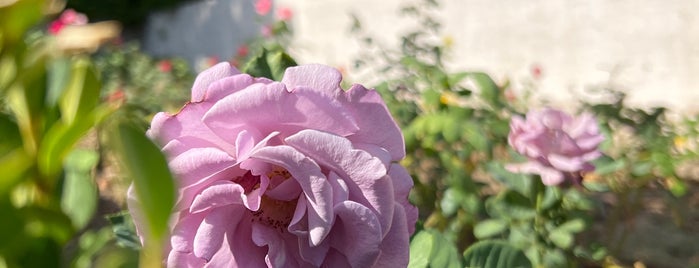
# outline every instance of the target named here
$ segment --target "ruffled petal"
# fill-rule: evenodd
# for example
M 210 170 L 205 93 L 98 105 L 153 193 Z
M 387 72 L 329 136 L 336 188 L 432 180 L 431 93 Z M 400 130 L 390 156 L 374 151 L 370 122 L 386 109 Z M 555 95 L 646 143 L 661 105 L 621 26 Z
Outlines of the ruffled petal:
M 206 93 L 210 85 L 215 82 L 226 77 L 235 75 L 240 73 L 237 69 L 226 62 L 221 62 L 200 73 L 196 78 L 192 88 L 191 99 L 192 102 L 200 102 L 204 100 L 206 96 Z M 210 99 L 210 101 L 215 101 L 218 99 Z
M 293 90 L 298 87 L 304 87 L 313 89 L 323 94 L 327 94 L 330 96 L 336 96 L 343 91 L 340 86 L 342 78 L 341 73 L 332 67 L 316 64 L 311 64 L 309 65 L 305 65 L 293 67 L 286 69 L 281 82 L 285 84 L 289 90 Z
M 382 237 L 382 231 L 378 219 L 372 211 L 359 203 L 347 201 L 334 206 L 338 219 L 333 227 L 333 234 L 331 237 L 331 246 L 346 256 L 347 260 L 352 267 L 371 267 L 377 260 L 379 256 Z
M 397 124 L 392 117 L 381 97 L 375 90 L 369 90 L 360 85 L 353 85 L 345 94 L 346 98 L 342 99 L 344 105 L 350 110 L 358 124 L 359 130 L 347 138 L 356 143 L 362 143 L 375 144 L 386 149 L 390 154 L 393 161 L 398 161 L 405 156 L 405 148 L 404 139 L 401 131 Z
M 259 159 L 286 169 L 299 184 L 303 190 L 306 199 L 308 203 L 308 222 L 310 242 L 313 245 L 318 245 L 328 234 L 334 219 L 334 215 L 332 210 L 333 204 L 333 199 L 332 188 L 317 164 L 312 160 L 290 146 L 272 146 L 262 148 L 252 153 L 251 158 Z
M 408 201 L 409 194 L 414 184 L 411 176 L 405 168 L 398 164 L 393 164 L 389 170 L 388 174 L 391 178 L 393 182 L 395 194 L 394 194 L 396 203 L 400 204 L 404 211 L 407 222 L 408 230 L 411 235 L 415 230 L 415 224 L 418 218 L 418 209 Z
M 395 210 L 392 227 L 384 238 L 381 244 L 381 253 L 378 260 L 374 266 L 375 267 L 408 267 L 410 249 L 409 240 L 409 236 L 412 232 L 408 232 L 408 224 L 406 224 L 406 216 L 401 209 L 400 205 L 396 204 L 396 210 Z
M 312 130 L 304 130 L 285 139 L 286 143 L 315 160 L 321 165 L 330 169 L 341 177 L 346 178 L 346 184 L 349 190 L 349 198 L 361 203 L 374 210 L 378 216 L 385 231 L 389 229 L 393 211 L 393 186 L 384 166 L 380 159 L 374 157 L 365 151 L 353 149 L 352 144 L 348 139 L 328 133 Z
M 203 122 L 220 137 L 231 137 L 244 128 L 254 128 L 264 134 L 278 131 L 284 135 L 288 135 L 303 129 L 316 129 L 334 133 L 345 136 L 356 132 L 358 128 L 355 121 L 342 105 L 336 100 L 307 88 L 297 88 L 292 92 L 287 92 L 283 84 L 279 83 L 272 83 L 267 85 L 261 84 L 255 84 L 241 91 L 226 97 L 216 103 L 204 116 Z

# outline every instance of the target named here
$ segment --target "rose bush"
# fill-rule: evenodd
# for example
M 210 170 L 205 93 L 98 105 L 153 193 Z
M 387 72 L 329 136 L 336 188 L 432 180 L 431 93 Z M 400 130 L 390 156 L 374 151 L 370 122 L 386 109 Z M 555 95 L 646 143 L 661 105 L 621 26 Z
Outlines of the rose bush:
M 585 113 L 577 117 L 573 117 L 561 111 L 549 108 L 541 110 L 534 110 L 527 113 L 526 119 L 516 116 L 512 118 L 510 126 L 511 130 L 508 137 L 508 143 L 519 153 L 527 157 L 528 162 L 508 165 L 507 169 L 513 172 L 522 173 L 531 173 L 540 175 L 543 183 L 547 185 L 558 185 L 567 180 L 573 183 L 579 183 L 581 178 L 579 173 L 594 170 L 594 166 L 589 162 L 601 156 L 598 146 L 604 139 L 600 132 L 596 121 L 592 115 Z
M 171 233 L 165 261 L 169 267 L 319 267 L 390 267 L 407 265 L 409 254 L 409 237 L 414 231 L 418 211 L 406 200 L 413 183 L 406 170 L 396 163 L 405 156 L 404 139 L 377 92 L 356 84 L 346 91 L 340 87 L 341 75 L 337 70 L 321 65 L 307 65 L 287 69 L 281 82 L 242 74 L 227 63 L 220 63 L 198 75 L 192 90 L 191 100 L 176 114 L 157 113 L 147 134 L 160 144 L 178 184 L 178 197 L 171 221 Z M 142 222 L 135 194 L 130 189 L 129 206 L 135 219 L 139 235 L 142 239 L 147 232 Z

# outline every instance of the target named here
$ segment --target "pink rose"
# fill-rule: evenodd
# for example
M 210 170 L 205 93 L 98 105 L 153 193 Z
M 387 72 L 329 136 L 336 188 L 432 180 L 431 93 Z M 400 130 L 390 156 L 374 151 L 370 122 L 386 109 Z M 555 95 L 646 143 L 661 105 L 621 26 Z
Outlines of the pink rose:
M 580 183 L 580 172 L 595 170 L 594 166 L 589 162 L 601 156 L 598 146 L 605 138 L 600 134 L 597 123 L 592 115 L 585 113 L 575 118 L 561 111 L 549 108 L 539 111 L 529 111 L 524 119 L 518 116 L 513 117 L 510 125 L 511 131 L 508 137 L 509 144 L 519 153 L 527 157 L 529 162 L 508 165 L 507 169 L 513 172 L 522 173 L 539 174 L 544 184 L 549 185 L 559 185 L 567 179 L 574 183 Z
M 85 14 L 79 13 L 72 9 L 66 9 L 59 17 L 57 20 L 52 21 L 49 25 L 48 32 L 53 35 L 57 35 L 66 25 L 83 25 L 87 24 L 88 20 Z
M 408 203 L 407 196 L 413 184 L 410 175 L 397 162 L 405 156 L 404 142 L 400 131 L 377 92 L 356 84 L 346 91 L 340 88 L 341 74 L 334 69 L 320 65 L 307 65 L 287 69 L 281 82 L 242 74 L 227 63 L 220 63 L 198 75 L 193 87 L 191 100 L 176 114 L 159 113 L 153 119 L 148 135 L 160 143 L 173 173 L 178 179 L 178 197 L 172 223 L 166 263 L 171 267 L 406 267 L 409 255 L 409 236 L 413 233 L 417 215 L 417 209 Z M 134 216 L 140 236 L 144 232 L 138 211 L 138 201 L 130 190 L 129 206 Z

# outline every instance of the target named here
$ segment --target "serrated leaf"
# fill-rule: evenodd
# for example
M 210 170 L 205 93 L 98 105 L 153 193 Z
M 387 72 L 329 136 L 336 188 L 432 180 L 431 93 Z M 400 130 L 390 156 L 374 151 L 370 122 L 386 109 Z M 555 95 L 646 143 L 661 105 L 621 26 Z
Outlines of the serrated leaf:
M 474 268 L 523 268 L 532 267 L 530 261 L 522 251 L 502 241 L 480 241 L 470 246 L 464 253 L 465 267 Z
M 474 234 L 476 238 L 481 239 L 488 238 L 499 234 L 503 232 L 507 227 L 507 223 L 497 219 L 489 219 L 479 222 L 474 228 Z

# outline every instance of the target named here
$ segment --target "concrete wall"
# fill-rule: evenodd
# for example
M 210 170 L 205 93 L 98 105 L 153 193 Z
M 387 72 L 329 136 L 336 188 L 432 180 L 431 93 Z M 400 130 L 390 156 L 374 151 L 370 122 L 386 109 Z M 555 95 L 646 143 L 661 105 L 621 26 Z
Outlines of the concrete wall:
M 444 24 L 443 37 L 451 38 L 453 42 L 449 65 L 454 70 L 484 70 L 499 80 L 512 79 L 515 90 L 525 90 L 527 84 L 534 84 L 544 96 L 555 101 L 573 99 L 571 92 L 583 92 L 587 88 L 610 86 L 629 91 L 631 103 L 644 106 L 663 105 L 682 111 L 699 112 L 699 0 L 578 0 L 556 1 L 532 0 L 442 0 L 438 15 Z M 347 68 L 355 82 L 375 81 L 360 70 L 351 70 L 353 60 L 358 54 L 359 44 L 348 31 L 351 23 L 349 12 L 358 14 L 365 28 L 370 30 L 379 41 L 389 46 L 396 46 L 401 33 L 415 26 L 412 19 L 398 16 L 398 8 L 412 1 L 388 0 L 278 0 L 275 7 L 288 6 L 294 11 L 293 26 L 296 32 L 291 53 L 302 63 L 316 62 Z M 252 7 L 252 0 L 205 0 L 182 8 L 177 11 L 153 16 L 147 30 L 146 48 L 156 53 L 183 55 L 192 60 L 207 55 L 217 55 L 223 58 L 232 56 L 240 42 L 259 32 L 259 25 Z M 543 75 L 538 79 L 533 79 L 530 72 L 532 66 L 540 66 Z

